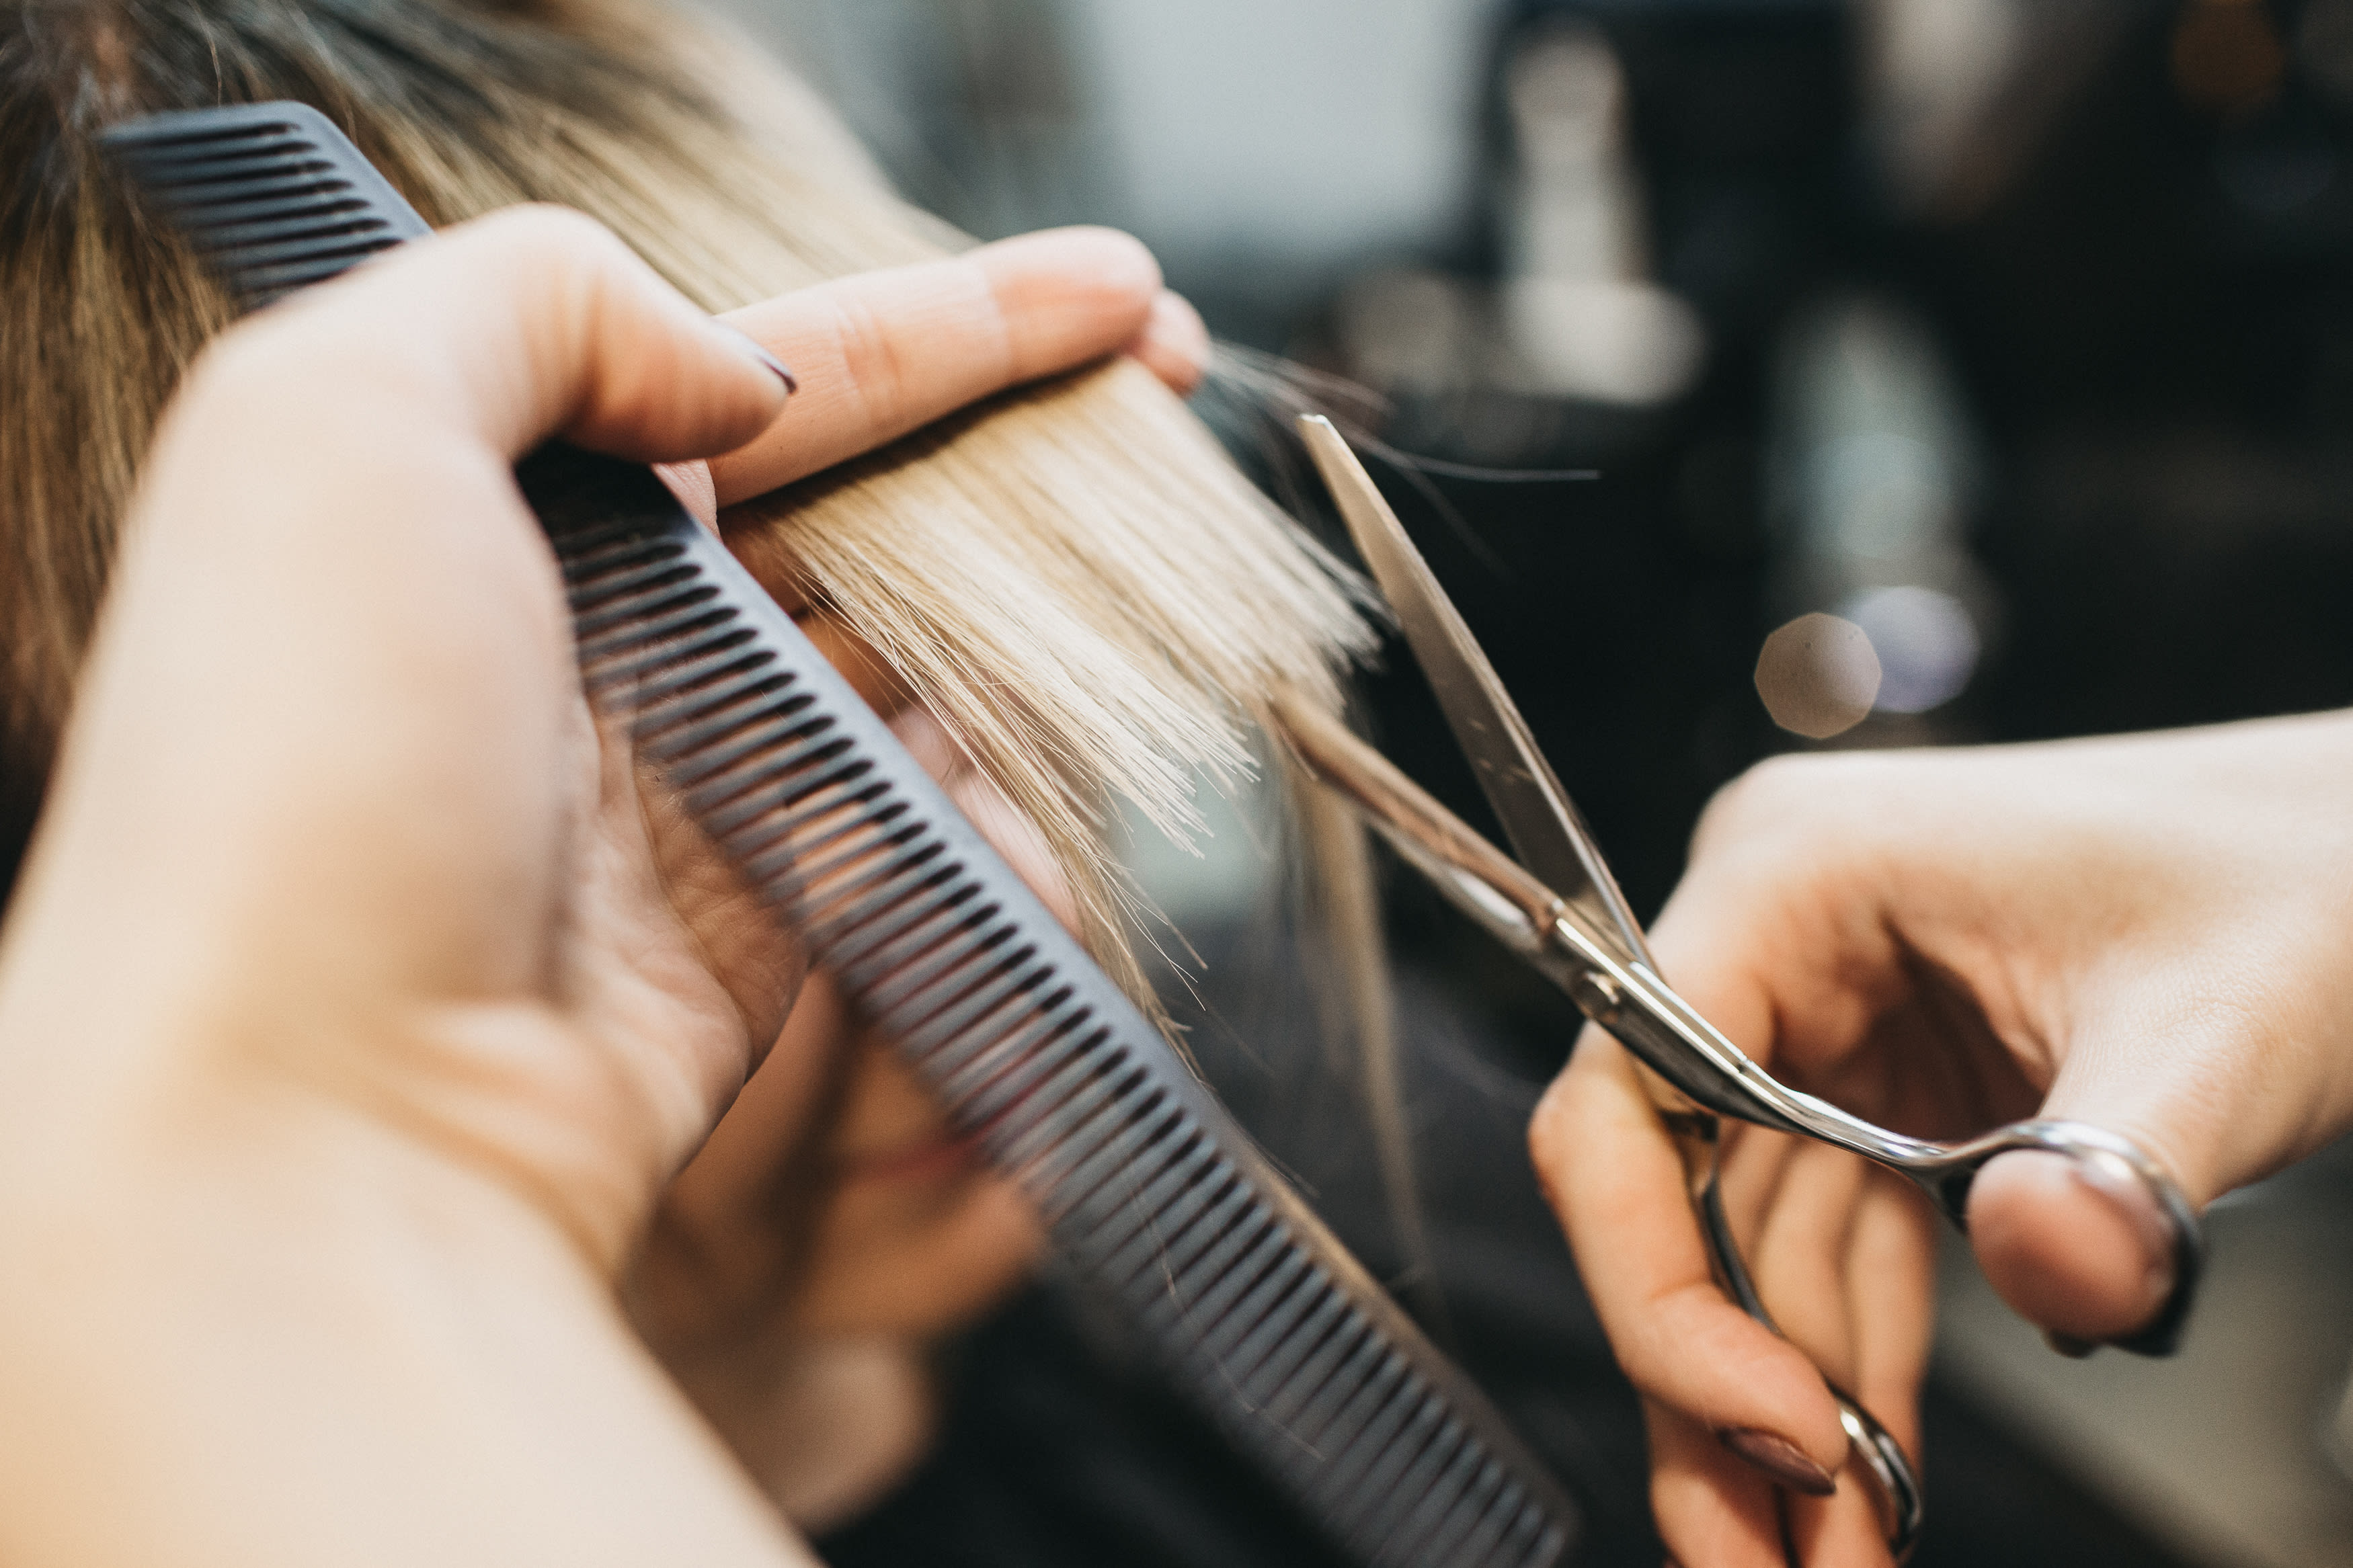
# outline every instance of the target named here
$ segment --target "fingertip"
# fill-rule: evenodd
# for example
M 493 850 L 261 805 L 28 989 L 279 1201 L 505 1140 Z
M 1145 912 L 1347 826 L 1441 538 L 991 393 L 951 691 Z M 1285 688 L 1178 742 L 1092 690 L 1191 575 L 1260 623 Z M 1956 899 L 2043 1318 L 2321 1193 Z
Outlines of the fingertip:
M 1612 1177 L 1623 1174 L 1628 1158 L 1646 1166 L 1648 1173 L 1670 1184 L 1672 1206 L 1682 1210 L 1677 1159 L 1651 1105 L 1634 1077 L 1630 1058 L 1608 1033 L 1588 1023 L 1581 1029 L 1567 1064 L 1546 1089 L 1530 1117 L 1526 1134 L 1528 1152 L 1540 1186 L 1575 1247 L 1585 1226 L 1584 1202 Z M 1651 1191 L 1640 1178 L 1626 1192 L 1636 1198 Z M 1589 1159 L 1599 1151 L 1609 1151 L 1607 1159 Z
M 621 311 L 607 315 L 617 330 L 605 332 L 592 354 L 584 398 L 564 426 L 564 436 L 586 447 L 646 462 L 688 463 L 733 451 L 762 435 L 783 413 L 793 384 L 790 373 L 765 349 L 732 326 L 694 314 L 676 318 L 664 311 L 623 320 Z
M 1073 227 L 1018 237 L 969 253 L 997 304 L 1008 357 L 1005 371 L 1009 380 L 1029 380 L 1111 354 L 1136 342 L 1150 322 L 1162 286 L 1160 268 L 1148 248 L 1132 237 L 1108 228 Z
M 1888 1536 L 1888 1524 L 1863 1485 L 1842 1486 L 1835 1496 L 1819 1499 L 1791 1497 L 1787 1511 L 1789 1553 L 1786 1562 L 1840 1565 L 1843 1568 L 1894 1568 Z
M 1626 1375 L 1654 1402 L 1693 1418 L 1710 1433 L 1750 1427 L 1784 1438 L 1817 1469 L 1835 1472 L 1848 1446 L 1836 1405 L 1820 1372 L 1800 1350 L 1739 1310 L 1715 1284 L 1680 1158 L 1638 1080 L 1632 1060 L 1605 1035 L 1590 1029 L 1536 1107 L 1527 1134 L 1540 1184 L 1567 1233 L 1597 1312 Z
M 2159 1310 L 2173 1284 L 2173 1262 L 2168 1222 L 2144 1187 L 2128 1178 L 2107 1180 L 2094 1161 L 2030 1149 L 2003 1154 L 1986 1164 L 1971 1186 L 1968 1213 L 1970 1239 L 1986 1279 L 2014 1311 L 2064 1341 L 2099 1342 L 2130 1335 Z
M 1833 1477 L 1846 1461 L 1851 1445 L 1835 1401 L 1820 1372 L 1802 1351 L 1720 1297 L 1705 1326 L 1685 1337 L 1702 1368 L 1678 1368 L 1667 1374 L 1684 1385 L 1679 1392 L 1685 1407 L 1703 1418 L 1721 1443 L 1725 1433 L 1746 1429 L 1776 1439 L 1788 1464 L 1780 1470 L 1764 1462 L 1757 1444 L 1725 1443 L 1731 1451 L 1796 1490 L 1813 1489 L 1799 1479 L 1818 1473 Z M 1663 1367 L 1676 1347 L 1665 1342 L 1651 1348 L 1654 1364 Z
M 1206 374 L 1210 349 L 1209 333 L 1197 310 L 1182 296 L 1164 288 L 1157 292 L 1143 331 L 1127 352 L 1174 393 L 1185 397 L 1197 390 Z

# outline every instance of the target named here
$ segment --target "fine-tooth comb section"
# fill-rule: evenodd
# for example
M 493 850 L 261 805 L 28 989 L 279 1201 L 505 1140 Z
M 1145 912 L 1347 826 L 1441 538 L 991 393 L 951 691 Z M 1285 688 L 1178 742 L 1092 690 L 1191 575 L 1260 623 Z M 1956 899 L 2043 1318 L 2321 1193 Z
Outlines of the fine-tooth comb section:
M 620 463 L 593 483 L 570 454 L 546 476 L 523 468 L 529 493 L 572 570 L 575 605 L 596 629 L 586 675 L 602 700 L 635 713 L 642 746 L 684 790 L 691 810 L 739 864 L 762 868 L 761 886 L 876 1024 L 896 1041 L 999 1166 L 1033 1194 L 1074 1271 L 1117 1299 L 1232 1435 L 1367 1563 L 1482 1568 L 1556 1563 L 1569 1547 L 1576 1513 L 1475 1392 L 1434 1352 L 1276 1179 L 1169 1049 L 927 783 L 909 773 L 879 722 L 811 656 L 748 657 L 743 624 L 787 618 L 695 555 L 689 521 L 665 524 L 678 547 L 605 539 L 593 553 L 571 548 L 566 510 L 653 480 Z M 667 495 L 646 491 L 641 505 L 667 510 Z
M 638 743 L 705 831 L 940 1094 L 956 1121 L 1034 1200 L 1074 1273 L 1114 1300 L 1231 1438 L 1363 1562 L 1405 1568 L 1546 1568 L 1567 1555 L 1577 1511 L 1472 1384 L 1439 1353 L 1278 1176 L 1169 1047 L 953 806 L 780 609 L 645 468 L 551 446 L 517 467 L 565 572 L 585 684 L 603 709 L 627 716 Z M 160 116 L 110 132 L 107 139 L 250 305 L 337 271 L 426 228 L 322 116 L 297 104 Z
M 158 115 L 110 130 L 105 138 L 111 151 L 198 248 L 213 261 L 248 310 L 269 302 L 291 289 L 333 276 L 370 256 L 429 231 L 410 207 L 322 115 L 304 105 L 271 103 Z

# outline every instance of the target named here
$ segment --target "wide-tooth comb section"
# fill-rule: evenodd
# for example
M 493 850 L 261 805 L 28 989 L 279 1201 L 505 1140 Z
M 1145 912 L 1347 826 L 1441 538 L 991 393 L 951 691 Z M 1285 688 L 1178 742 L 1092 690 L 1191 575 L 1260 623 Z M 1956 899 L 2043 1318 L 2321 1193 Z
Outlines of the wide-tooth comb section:
M 646 468 L 551 446 L 517 468 L 565 571 L 585 685 L 607 712 L 620 715 L 703 830 L 940 1094 L 955 1119 L 1033 1198 L 1073 1272 L 1116 1300 L 1230 1438 L 1365 1563 L 1409 1568 L 1546 1568 L 1567 1555 L 1577 1511 L 1477 1391 L 1419 1332 L 1284 1184 L 1176 1055 L 977 835 L 788 618 Z M 322 116 L 296 104 L 160 116 L 110 130 L 106 140 L 251 305 L 342 269 L 426 228 Z

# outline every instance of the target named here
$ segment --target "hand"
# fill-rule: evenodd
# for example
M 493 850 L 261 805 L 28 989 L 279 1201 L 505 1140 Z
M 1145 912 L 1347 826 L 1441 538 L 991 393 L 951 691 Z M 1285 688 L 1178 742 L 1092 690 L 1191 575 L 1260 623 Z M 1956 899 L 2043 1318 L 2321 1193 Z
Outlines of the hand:
M 205 356 L 156 438 L 0 961 L 0 1247 L 38 1290 L 0 1292 L 0 1558 L 16 1563 L 789 1561 L 802 1556 L 619 1322 L 612 1279 L 665 1182 L 701 1142 L 795 1000 L 801 962 L 790 945 L 719 920 L 621 753 L 601 747 L 575 676 L 560 585 L 508 464 L 549 434 L 649 461 L 739 449 L 783 401 L 776 378 L 583 219 L 530 211 L 465 226 L 266 313 Z M 1093 356 L 1137 336 L 1157 288 L 1131 243 L 1081 234 L 902 275 L 896 286 L 815 291 L 820 311 L 858 298 L 899 384 L 832 437 L 882 437 L 1015 377 Z M 901 336 L 892 289 L 978 275 L 973 340 Z M 1070 259 L 1127 280 L 1099 291 L 1092 326 L 1030 310 Z M 750 449 L 750 483 L 788 476 L 795 458 L 770 441 Z
M 1899 1131 L 1950 1139 L 2030 1114 L 2084 1121 L 2131 1136 L 2176 1178 L 2195 1208 L 2309 1152 L 2353 1123 L 2353 823 L 2341 787 L 2353 754 L 2353 715 L 2327 715 L 2152 736 L 1952 752 L 1848 753 L 1773 761 L 1726 790 L 1702 820 L 1688 871 L 1651 939 L 1670 983 L 1775 1075 Z M 1692 1568 L 1781 1563 L 1773 1484 L 1839 1469 L 1846 1448 L 1817 1366 L 1860 1397 L 1917 1457 L 1916 1391 L 1928 1350 L 1934 1217 L 1902 1182 L 1831 1149 L 1741 1127 L 1726 1141 L 1725 1198 L 1767 1304 L 1798 1347 L 1774 1339 L 1715 1289 L 1673 1155 L 1616 1043 L 1590 1029 L 1534 1120 L 1532 1151 L 1615 1349 L 1650 1410 L 1655 1510 L 1671 1552 Z M 2104 1190 L 2055 1155 L 2014 1152 L 1988 1165 L 1970 1194 L 1969 1237 L 1989 1281 L 2020 1313 L 2058 1334 L 2093 1342 L 2128 1334 L 2151 1318 L 2172 1284 L 2161 1224 L 2136 1189 Z M 1793 1541 L 1809 1564 L 1883 1563 L 1861 1479 L 1849 1472 L 1828 1500 L 1788 1498 Z

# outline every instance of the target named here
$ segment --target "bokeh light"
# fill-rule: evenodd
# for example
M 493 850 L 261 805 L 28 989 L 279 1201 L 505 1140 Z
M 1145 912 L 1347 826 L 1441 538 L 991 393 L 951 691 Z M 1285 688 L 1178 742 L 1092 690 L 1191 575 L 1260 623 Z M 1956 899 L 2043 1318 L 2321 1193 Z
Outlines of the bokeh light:
M 1880 711 L 1910 714 L 1928 711 L 1957 697 L 1974 674 L 1980 654 L 1980 640 L 1972 616 L 1954 595 L 1927 587 L 1910 585 L 1869 589 L 1852 595 L 1840 606 L 1839 616 L 1861 627 L 1872 645 L 1882 674 L 1873 707 Z
M 1774 722 L 1784 730 L 1814 740 L 1827 739 L 1851 728 L 1871 713 L 1882 684 L 1882 668 L 1869 635 L 1854 622 L 1822 613 L 1810 613 L 1785 624 L 1765 639 L 1754 674 L 1756 688 Z
M 2269 101 L 2279 92 L 2286 61 L 2285 52 L 2265 6 L 2257 0 L 2193 0 L 2177 26 L 2170 56 L 2176 81 L 2184 97 L 2200 107 L 2229 112 L 2244 112 Z

